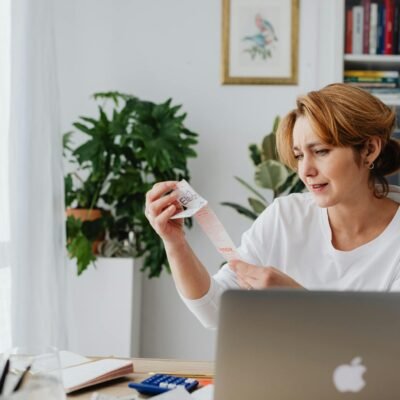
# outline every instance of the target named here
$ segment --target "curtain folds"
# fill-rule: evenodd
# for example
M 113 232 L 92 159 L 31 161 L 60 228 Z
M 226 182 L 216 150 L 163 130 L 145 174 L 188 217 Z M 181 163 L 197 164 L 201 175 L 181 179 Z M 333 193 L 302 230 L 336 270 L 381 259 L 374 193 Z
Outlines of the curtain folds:
M 62 139 L 59 123 L 57 71 L 53 26 L 54 20 L 52 0 L 12 0 L 11 17 L 11 84 L 9 157 L 10 205 L 10 251 L 12 306 L 12 345 L 52 345 L 62 348 L 67 348 L 66 320 L 68 301 L 66 297 L 67 272 L 65 262 L 64 209 L 63 198 L 62 145 Z

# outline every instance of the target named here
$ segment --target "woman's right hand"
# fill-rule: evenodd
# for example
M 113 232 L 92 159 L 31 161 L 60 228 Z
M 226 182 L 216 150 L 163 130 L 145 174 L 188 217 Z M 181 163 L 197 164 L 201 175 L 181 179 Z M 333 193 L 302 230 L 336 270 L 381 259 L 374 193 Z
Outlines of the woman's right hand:
M 178 194 L 176 190 L 177 181 L 166 181 L 157 183 L 146 193 L 145 214 L 151 225 L 164 242 L 170 243 L 175 242 L 181 242 L 184 238 L 183 219 L 170 219 L 175 213 L 180 212 L 182 208 L 177 200 L 178 198 Z

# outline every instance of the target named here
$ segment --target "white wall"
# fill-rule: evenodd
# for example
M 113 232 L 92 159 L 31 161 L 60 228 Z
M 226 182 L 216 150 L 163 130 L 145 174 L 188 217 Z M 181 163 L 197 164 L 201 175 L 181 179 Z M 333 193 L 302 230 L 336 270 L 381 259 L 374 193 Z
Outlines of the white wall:
M 89 97 L 94 91 L 119 90 L 156 102 L 172 97 L 176 104 L 182 104 L 188 115 L 186 122 L 189 128 L 199 133 L 198 157 L 190 162 L 193 186 L 210 202 L 236 243 L 250 222 L 229 209 L 218 205 L 223 201 L 245 202 L 247 193 L 233 178 L 234 174 L 252 182 L 253 168 L 247 152 L 248 143 L 257 142 L 270 130 L 275 115 L 282 115 L 294 106 L 296 96 L 334 80 L 335 51 L 332 46 L 338 46 L 335 34 L 319 21 L 331 21 L 334 5 L 326 0 L 301 0 L 300 15 L 299 79 L 298 86 L 223 86 L 220 82 L 221 56 L 221 0 L 57 0 L 57 22 L 56 28 L 62 114 L 62 128 L 67 132 L 76 116 L 96 111 Z M 215 347 L 215 333 L 205 330 L 184 307 L 175 291 L 170 276 L 165 274 L 159 279 L 143 280 L 142 338 L 141 355 L 146 357 L 212 359 Z M 188 235 L 195 251 L 213 273 L 223 261 L 196 226 Z

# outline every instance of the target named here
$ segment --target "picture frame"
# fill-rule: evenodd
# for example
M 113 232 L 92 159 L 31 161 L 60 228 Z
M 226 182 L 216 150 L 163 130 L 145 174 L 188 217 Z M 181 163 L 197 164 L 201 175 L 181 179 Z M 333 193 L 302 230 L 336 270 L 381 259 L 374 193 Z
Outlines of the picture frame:
M 222 0 L 222 84 L 257 84 L 280 85 L 296 85 L 298 81 L 298 42 L 299 20 L 299 0 Z

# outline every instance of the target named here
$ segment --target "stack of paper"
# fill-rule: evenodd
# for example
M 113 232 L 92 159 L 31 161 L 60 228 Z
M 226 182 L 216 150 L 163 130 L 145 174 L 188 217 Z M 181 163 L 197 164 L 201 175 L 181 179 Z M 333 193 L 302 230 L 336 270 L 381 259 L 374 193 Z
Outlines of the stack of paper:
M 60 355 L 62 370 L 63 385 L 66 393 L 70 393 L 80 389 L 121 377 L 131 373 L 133 373 L 133 363 L 131 360 L 115 359 L 103 359 L 94 361 L 76 354 L 62 351 Z

